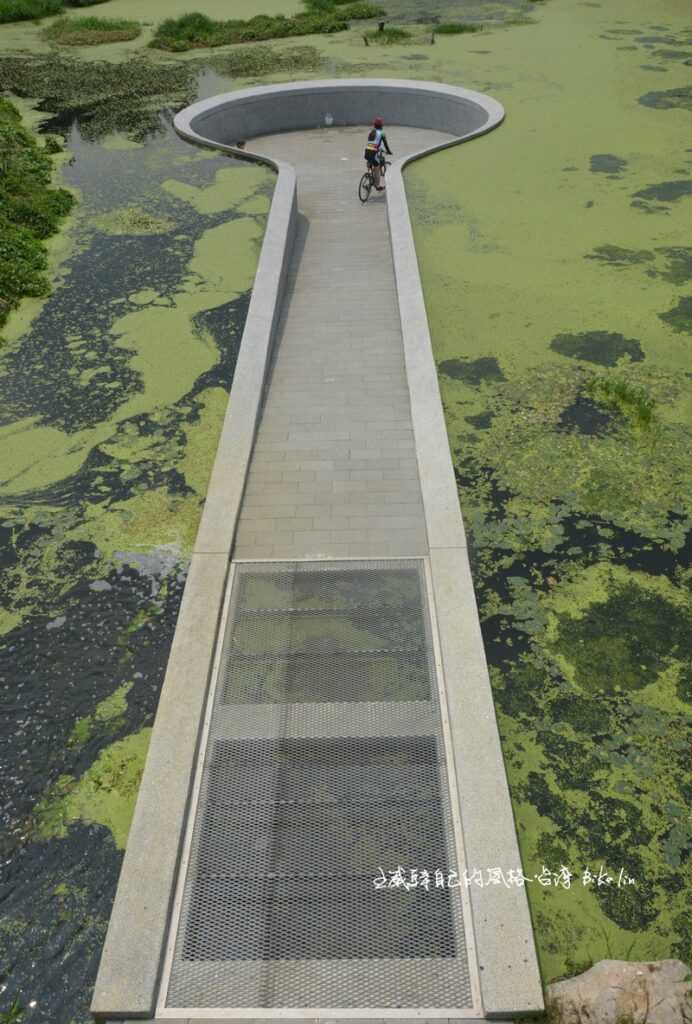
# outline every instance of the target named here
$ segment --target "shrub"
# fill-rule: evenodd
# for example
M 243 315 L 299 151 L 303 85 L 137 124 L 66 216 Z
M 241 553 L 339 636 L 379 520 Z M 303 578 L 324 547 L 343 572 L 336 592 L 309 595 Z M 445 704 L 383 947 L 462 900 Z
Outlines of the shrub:
M 137 37 L 141 32 L 141 27 L 139 23 L 122 19 L 108 19 L 91 16 L 81 17 L 63 17 L 58 19 L 45 29 L 43 35 L 47 40 L 64 45 L 95 45 L 104 43 L 130 40 Z
M 158 27 L 150 45 L 163 49 L 174 50 L 184 50 L 196 45 L 220 45 L 216 40 L 218 33 L 216 29 L 216 25 L 211 18 L 203 14 L 197 12 L 190 14 L 184 15 L 177 19 L 171 18 L 165 20 Z
M 41 296 L 48 292 L 49 286 L 45 273 L 47 262 L 46 250 L 41 241 L 56 231 L 60 220 L 72 207 L 74 200 L 69 191 L 51 188 L 52 163 L 48 154 L 23 127 L 18 113 L 8 101 L 0 99 L 0 326 L 4 323 L 12 310 L 24 296 Z
M 16 21 L 37 19 L 61 13 L 63 5 L 62 0 L 0 0 L 0 23 L 16 22 Z
M 451 35 L 455 34 L 472 33 L 480 31 L 483 26 L 479 24 L 463 23 L 443 23 L 434 26 L 434 30 L 435 34 L 447 34 Z

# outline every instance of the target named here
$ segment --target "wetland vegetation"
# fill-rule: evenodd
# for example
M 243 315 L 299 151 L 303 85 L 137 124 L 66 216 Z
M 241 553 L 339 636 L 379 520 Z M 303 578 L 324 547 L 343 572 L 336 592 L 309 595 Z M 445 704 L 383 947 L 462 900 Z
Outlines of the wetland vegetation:
M 35 20 L 59 14 L 63 11 L 64 6 L 77 7 L 89 6 L 104 2 L 106 0 L 0 0 L 0 23 L 6 23 L 25 20 Z
M 137 22 L 125 19 L 111 19 L 92 16 L 62 17 L 54 21 L 45 31 L 44 36 L 47 40 L 63 45 L 76 46 L 101 44 L 135 39 L 141 34 L 141 25 Z
M 366 44 L 373 43 L 381 45 L 387 45 L 408 42 L 411 38 L 412 33 L 407 29 L 395 26 L 385 26 L 384 28 L 369 31 L 363 34 Z
M 333 0 L 326 0 L 322 5 L 313 4 L 311 10 L 288 17 L 280 15 L 274 16 L 259 14 L 248 20 L 215 20 L 199 12 L 184 15 L 176 19 L 167 19 L 159 25 L 150 43 L 151 47 L 175 52 L 198 48 L 217 47 L 226 45 L 325 33 L 341 32 L 348 29 L 350 20 L 369 19 L 384 13 L 383 9 L 372 4 L 363 2 L 338 4 Z
M 482 26 L 475 24 L 456 22 L 444 22 L 446 23 L 434 24 L 434 30 L 435 34 L 450 35 L 456 35 L 468 33 L 477 32 L 481 30 Z
M 39 143 L 22 124 L 20 114 L 10 102 L 0 97 L 0 328 L 5 324 L 10 314 L 24 297 L 46 295 L 50 287 L 47 276 L 48 261 L 45 240 L 57 230 L 60 223 L 71 210 L 74 200 L 72 194 L 63 188 L 52 188 L 53 166 L 49 149 Z

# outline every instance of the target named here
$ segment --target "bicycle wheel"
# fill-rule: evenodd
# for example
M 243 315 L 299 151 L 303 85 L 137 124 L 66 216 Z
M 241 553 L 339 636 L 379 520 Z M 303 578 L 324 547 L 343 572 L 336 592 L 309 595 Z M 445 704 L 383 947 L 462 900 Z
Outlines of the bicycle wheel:
M 369 171 L 366 171 L 361 178 L 358 189 L 358 195 L 361 202 L 365 203 L 369 198 L 373 183 L 372 177 Z

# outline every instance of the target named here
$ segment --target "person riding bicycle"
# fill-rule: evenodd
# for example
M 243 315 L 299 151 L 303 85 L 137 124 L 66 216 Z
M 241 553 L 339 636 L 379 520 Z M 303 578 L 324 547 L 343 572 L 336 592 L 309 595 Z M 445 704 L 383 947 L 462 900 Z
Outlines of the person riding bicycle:
M 378 116 L 374 118 L 373 126 L 369 133 L 364 155 L 366 161 L 373 174 L 375 188 L 380 192 L 385 187 L 381 185 L 382 164 L 385 158 L 384 154 L 393 155 L 383 130 L 384 122 L 383 118 Z

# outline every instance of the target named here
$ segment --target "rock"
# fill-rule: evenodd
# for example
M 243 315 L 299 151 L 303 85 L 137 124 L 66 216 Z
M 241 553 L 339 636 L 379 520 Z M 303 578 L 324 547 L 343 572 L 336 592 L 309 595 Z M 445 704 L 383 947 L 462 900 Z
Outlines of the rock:
M 547 987 L 548 1020 L 553 1024 L 692 1024 L 692 982 L 684 980 L 690 976 L 690 969 L 678 959 L 649 962 L 634 962 L 606 960 L 598 963 L 584 973 L 574 978 L 554 983 Z

